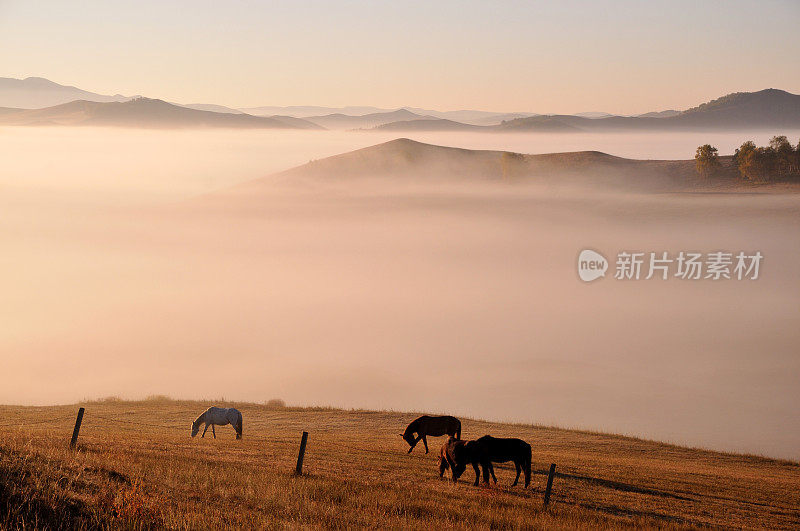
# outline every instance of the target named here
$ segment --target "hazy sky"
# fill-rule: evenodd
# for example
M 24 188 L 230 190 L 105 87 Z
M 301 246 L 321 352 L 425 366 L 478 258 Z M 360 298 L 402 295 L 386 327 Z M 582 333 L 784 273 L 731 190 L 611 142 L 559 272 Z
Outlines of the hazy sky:
M 800 4 L 797 0 L 701 2 L 693 1 L 521 2 L 471 1 L 339 2 L 151 1 L 0 1 L 0 76 L 17 77 L 40 76 L 100 93 L 140 94 L 181 102 L 210 102 L 234 106 L 312 104 L 331 105 L 421 106 L 443 109 L 479 108 L 503 111 L 568 112 L 599 110 L 616 113 L 631 113 L 670 108 L 686 108 L 729 92 L 781 88 L 799 94 Z

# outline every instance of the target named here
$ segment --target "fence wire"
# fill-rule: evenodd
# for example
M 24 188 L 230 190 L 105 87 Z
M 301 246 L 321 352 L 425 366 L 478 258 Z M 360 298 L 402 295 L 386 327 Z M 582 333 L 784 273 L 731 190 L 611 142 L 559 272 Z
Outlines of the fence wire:
M 368 448 L 349 442 L 340 442 L 326 438 L 318 439 L 313 437 L 314 432 L 309 432 L 308 445 L 305 452 L 306 455 L 314 453 L 314 448 L 338 448 L 350 455 L 354 452 L 372 455 L 381 455 L 395 458 L 402 457 L 412 458 L 420 462 L 433 463 L 431 457 L 438 458 L 439 450 L 435 448 L 431 454 L 409 453 L 405 450 L 401 451 L 386 450 L 378 448 Z M 107 428 L 108 424 L 99 425 L 94 421 L 99 420 L 119 427 L 126 431 L 132 431 L 142 427 L 166 429 L 186 434 L 188 426 L 181 427 L 170 424 L 163 424 L 111 417 L 89 413 L 84 415 L 82 422 L 82 427 L 91 428 Z M 61 422 L 69 420 L 75 421 L 75 413 L 56 417 L 31 421 L 20 419 L 1 424 L 0 427 L 7 427 L 14 426 L 22 428 L 30 426 Z M 267 437 L 248 434 L 247 439 L 273 444 L 286 445 L 299 445 L 301 437 L 292 438 L 284 437 Z M 93 440 L 97 435 L 89 433 L 81 436 Z M 498 463 L 493 466 L 497 469 L 510 468 Z M 321 430 L 316 433 L 331 435 L 330 430 Z
M 363 447 L 357 444 L 340 442 L 328 439 L 316 439 L 310 431 L 308 447 L 306 453 L 313 452 L 313 447 L 332 447 L 341 449 L 347 453 L 358 452 L 365 454 L 395 457 L 404 455 L 415 460 L 430 462 L 429 454 L 411 453 Z M 118 425 L 127 431 L 134 430 L 139 427 L 166 429 L 185 433 L 189 430 L 187 426 L 180 427 L 175 425 L 163 424 L 111 417 L 87 412 L 82 421 L 82 427 L 89 428 L 108 427 L 99 425 L 94 421 L 99 420 Z M 74 414 L 33 421 L 22 420 L 1 424 L 0 427 L 13 426 L 23 427 L 64 421 L 69 420 L 74 420 Z M 290 445 L 299 443 L 301 437 L 294 438 L 282 437 L 267 437 L 255 435 L 250 433 L 245 436 L 248 440 L 252 440 L 276 444 Z M 433 455 L 438 458 L 438 450 L 433 450 Z
M 49 423 L 58 422 L 70 419 L 75 419 L 73 414 L 63 416 L 45 419 L 35 420 L 17 419 L 6 423 L 0 424 L 0 427 L 8 427 L 12 426 L 19 427 L 24 427 Z

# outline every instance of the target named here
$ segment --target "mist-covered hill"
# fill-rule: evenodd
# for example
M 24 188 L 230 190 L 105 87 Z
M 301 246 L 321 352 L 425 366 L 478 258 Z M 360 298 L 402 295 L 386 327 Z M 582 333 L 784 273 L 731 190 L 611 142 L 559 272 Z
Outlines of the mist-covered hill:
M 703 179 L 697 174 L 694 160 L 641 160 L 627 159 L 596 151 L 587 151 L 529 155 L 502 151 L 476 150 L 437 146 L 400 138 L 386 143 L 314 161 L 263 179 L 241 185 L 237 190 L 252 190 L 270 183 L 340 184 L 370 182 L 399 183 L 488 182 L 519 184 L 544 184 L 550 186 L 573 185 L 597 187 L 616 190 L 643 192 L 704 191 L 736 188 L 741 186 L 730 157 L 720 157 L 722 168 L 714 177 Z
M 246 114 L 222 113 L 192 109 L 168 103 L 161 100 L 145 98 L 137 98 L 124 102 L 107 102 L 75 101 L 42 109 L 4 109 L 0 114 L 0 125 L 28 125 L 108 126 L 158 128 L 220 127 L 232 128 L 322 129 L 315 124 L 294 118 L 271 117 L 258 117 Z
M 401 109 L 393 111 L 373 113 L 362 115 L 349 115 L 337 113 L 319 116 L 312 116 L 305 119 L 328 129 L 365 129 L 372 128 L 386 124 L 401 121 L 401 122 L 430 119 L 432 117 L 417 114 L 405 109 Z
M 678 131 L 705 130 L 729 130 L 763 128 L 778 131 L 782 128 L 800 128 L 800 96 L 782 90 L 767 89 L 757 92 L 732 94 L 719 98 L 682 112 L 670 111 L 663 111 L 659 113 L 648 113 L 635 117 L 615 116 L 593 119 L 578 116 L 564 115 L 540 116 L 521 118 L 504 122 L 497 129 L 506 131 L 541 130 L 543 122 L 557 123 L 569 128 L 584 131 L 639 130 Z
M 78 100 L 101 102 L 123 102 L 134 98 L 119 94 L 111 95 L 104 95 L 84 90 L 71 86 L 62 85 L 41 77 L 30 77 L 23 79 L 8 78 L 2 77 L 0 81 L 0 106 L 13 108 L 34 109 L 49 107 Z

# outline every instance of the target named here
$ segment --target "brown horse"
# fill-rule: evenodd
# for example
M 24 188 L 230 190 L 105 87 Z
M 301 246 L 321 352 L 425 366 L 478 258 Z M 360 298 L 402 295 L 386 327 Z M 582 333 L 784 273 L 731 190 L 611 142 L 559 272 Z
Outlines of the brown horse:
M 443 477 L 444 473 L 450 468 L 453 480 L 455 483 L 466 467 L 466 464 L 469 460 L 466 455 L 465 442 L 454 437 L 450 436 L 446 442 L 441 447 L 438 462 L 440 477 Z
M 401 437 L 411 446 L 408 452 L 410 454 L 421 439 L 425 448 L 425 452 L 428 453 L 427 436 L 436 436 L 449 435 L 459 439 L 461 435 L 461 423 L 457 418 L 450 416 L 429 416 L 425 415 L 418 418 L 410 423 Z
M 516 476 L 512 486 L 516 486 L 519 480 L 520 472 L 524 473 L 525 483 L 525 488 L 529 487 L 531 476 L 532 453 L 530 444 L 516 438 L 497 438 L 487 435 L 475 441 L 470 441 L 464 445 L 464 450 L 461 454 L 473 465 L 476 475 L 474 486 L 478 485 L 479 476 L 478 463 L 483 470 L 483 479 L 485 483 L 489 483 L 489 473 L 496 484 L 492 462 L 502 462 L 513 461 L 516 469 Z

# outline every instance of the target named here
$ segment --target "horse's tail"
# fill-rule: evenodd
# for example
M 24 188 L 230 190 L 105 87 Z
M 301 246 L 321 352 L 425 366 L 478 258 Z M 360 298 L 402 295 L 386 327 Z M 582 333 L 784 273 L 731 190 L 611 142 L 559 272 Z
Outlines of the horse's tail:
M 529 487 L 531 477 L 532 459 L 532 450 L 530 445 L 526 443 L 526 448 L 524 448 L 524 457 L 523 470 L 525 478 L 525 488 Z
M 242 439 L 243 433 L 243 417 L 241 413 L 242 412 L 238 412 L 237 427 L 236 426 L 237 435 L 236 439 Z

